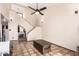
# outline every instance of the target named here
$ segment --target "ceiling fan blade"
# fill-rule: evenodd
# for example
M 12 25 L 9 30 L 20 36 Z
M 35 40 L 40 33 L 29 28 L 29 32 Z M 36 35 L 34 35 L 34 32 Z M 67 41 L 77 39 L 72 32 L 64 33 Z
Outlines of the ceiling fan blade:
M 36 13 L 37 12 L 33 12 L 33 13 L 30 14 L 32 15 Z
M 35 9 L 29 6 L 28 5 L 29 8 L 35 11 L 37 11 Z
M 47 9 L 47 7 L 44 7 L 40 9 L 38 10 L 41 11 Z
M 43 15 L 44 15 L 44 14 L 39 11 L 40 14 Z

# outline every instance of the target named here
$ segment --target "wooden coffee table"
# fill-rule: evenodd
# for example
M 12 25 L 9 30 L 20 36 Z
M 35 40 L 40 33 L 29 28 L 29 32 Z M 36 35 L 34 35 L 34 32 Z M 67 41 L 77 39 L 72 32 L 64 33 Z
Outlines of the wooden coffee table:
M 34 46 L 40 53 L 45 54 L 43 53 L 48 53 L 51 49 L 51 43 L 47 41 L 40 39 L 38 40 L 34 40 L 33 43 Z

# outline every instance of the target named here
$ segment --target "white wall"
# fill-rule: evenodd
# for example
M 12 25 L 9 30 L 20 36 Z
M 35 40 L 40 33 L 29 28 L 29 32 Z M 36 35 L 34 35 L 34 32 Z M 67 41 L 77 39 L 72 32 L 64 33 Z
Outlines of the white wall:
M 75 14 L 74 11 L 77 7 L 79 12 L 79 4 L 55 4 L 57 5 L 52 5 L 52 6 L 47 8 L 46 12 L 44 11 L 45 22 L 42 26 L 43 38 L 44 39 L 51 42 L 64 47 L 75 51 L 77 46 L 79 45 L 79 14 Z
M 0 13 L 2 13 L 5 17 L 9 17 L 9 14 L 10 4 L 6 3 L 0 3 Z
M 10 15 L 9 18 L 10 16 L 9 25 L 9 39 L 12 40 L 17 40 L 18 38 L 17 27 L 18 23 L 16 18 L 17 16 L 15 13 L 11 12 L 10 11 Z M 12 18 L 12 22 L 11 20 Z M 16 16 L 13 16 L 14 15 Z

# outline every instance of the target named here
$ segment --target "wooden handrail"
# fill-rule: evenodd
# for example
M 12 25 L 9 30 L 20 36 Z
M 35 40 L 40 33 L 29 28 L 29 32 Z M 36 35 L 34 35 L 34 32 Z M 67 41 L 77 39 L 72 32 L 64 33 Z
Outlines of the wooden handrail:
M 36 26 L 31 29 L 26 33 L 27 35 L 33 30 L 38 26 Z

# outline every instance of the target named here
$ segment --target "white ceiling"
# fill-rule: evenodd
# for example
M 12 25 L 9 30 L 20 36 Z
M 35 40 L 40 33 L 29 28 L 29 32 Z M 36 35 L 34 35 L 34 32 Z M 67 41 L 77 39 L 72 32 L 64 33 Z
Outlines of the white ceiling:
M 39 8 L 46 7 L 56 5 L 56 3 L 38 3 L 38 8 L 41 9 Z M 27 6 L 25 7 L 30 6 L 32 6 L 30 7 L 36 8 L 37 4 L 37 3 L 17 3 L 23 6 Z
M 38 9 L 42 8 L 43 7 L 47 7 L 47 8 L 51 6 L 55 6 L 58 5 L 56 6 L 63 5 L 79 5 L 79 4 L 75 3 L 77 4 L 73 3 L 74 4 L 70 3 L 38 3 Z M 31 6 L 31 7 L 36 9 L 37 5 L 37 3 L 15 3 L 23 7 Z

